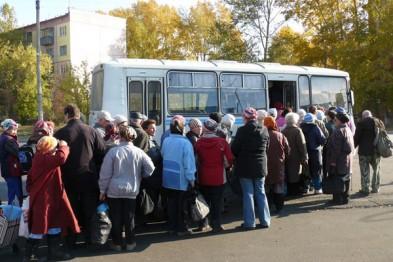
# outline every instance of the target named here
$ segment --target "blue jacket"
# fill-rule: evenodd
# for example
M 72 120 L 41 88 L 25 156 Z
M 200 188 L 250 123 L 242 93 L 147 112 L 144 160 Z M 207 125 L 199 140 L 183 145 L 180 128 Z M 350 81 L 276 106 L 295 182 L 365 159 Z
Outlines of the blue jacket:
M 187 191 L 189 186 L 195 179 L 196 166 L 195 161 L 194 153 L 192 145 L 186 137 L 176 134 L 169 134 L 171 135 L 164 140 L 161 150 L 161 152 L 163 159 L 163 187 L 165 188 L 179 190 L 183 191 Z
M 308 152 L 312 151 L 316 151 L 322 148 L 322 146 L 326 143 L 326 139 L 319 127 L 315 124 L 301 123 L 301 128 L 304 134 L 306 140 L 307 150 Z

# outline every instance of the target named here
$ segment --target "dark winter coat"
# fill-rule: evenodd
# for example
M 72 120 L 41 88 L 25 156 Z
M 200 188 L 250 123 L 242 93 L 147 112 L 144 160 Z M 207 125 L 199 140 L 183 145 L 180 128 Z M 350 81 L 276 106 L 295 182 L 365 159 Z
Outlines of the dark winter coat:
M 375 154 L 375 147 L 373 143 L 375 139 L 376 134 L 375 131 L 375 118 L 371 117 L 367 117 L 367 118 L 361 120 L 357 125 L 354 137 L 354 142 L 355 148 L 358 147 L 358 154 L 360 155 L 369 156 Z
M 354 145 L 352 133 L 349 127 L 345 123 L 338 128 L 336 128 L 329 139 L 327 147 L 327 165 L 330 171 L 332 166 L 334 166 L 334 172 L 340 175 L 350 174 L 352 165 L 353 157 Z
M 305 138 L 303 132 L 299 127 L 295 126 L 287 126 L 282 132 L 286 137 L 288 141 L 290 149 L 291 149 L 286 161 L 286 172 L 287 178 L 289 183 L 295 183 L 299 182 L 300 175 L 301 169 L 300 171 L 301 164 L 305 162 L 308 158 Z
M 301 123 L 301 128 L 305 137 L 306 141 L 307 148 L 307 152 L 320 150 L 322 146 L 326 143 L 326 139 L 319 127 L 315 124 L 307 123 Z
M 18 147 L 17 137 L 12 136 L 8 134 L 4 131 L 0 136 L 0 159 L 1 173 L 2 177 L 6 178 L 9 176 L 16 176 L 20 175 L 20 168 L 18 156 L 18 152 L 19 146 Z
M 252 179 L 265 177 L 267 174 L 267 153 L 266 153 L 269 143 L 269 136 L 267 128 L 259 126 L 255 121 L 250 121 L 238 129 L 235 137 L 231 146 L 232 152 L 235 157 L 235 175 L 240 177 Z
M 103 159 L 105 151 L 105 146 L 103 140 L 96 130 L 85 124 L 80 119 L 70 119 L 66 126 L 58 130 L 54 135 L 57 139 L 66 141 L 70 149 L 70 154 L 65 164 L 61 166 L 63 181 L 67 190 L 75 190 L 81 192 L 90 191 L 91 189 L 96 190 L 98 189 L 98 177 L 100 165 Z

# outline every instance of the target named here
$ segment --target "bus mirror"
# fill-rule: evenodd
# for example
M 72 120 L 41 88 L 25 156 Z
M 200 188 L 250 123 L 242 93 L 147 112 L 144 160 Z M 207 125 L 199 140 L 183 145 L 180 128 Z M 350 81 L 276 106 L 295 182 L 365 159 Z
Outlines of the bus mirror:
M 354 93 L 352 89 L 350 92 L 350 97 L 352 106 L 356 105 L 355 104 Z

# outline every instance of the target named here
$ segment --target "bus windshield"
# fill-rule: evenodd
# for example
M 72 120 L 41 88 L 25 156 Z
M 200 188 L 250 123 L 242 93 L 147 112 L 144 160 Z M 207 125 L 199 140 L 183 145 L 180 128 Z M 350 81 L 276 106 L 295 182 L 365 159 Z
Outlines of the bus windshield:
M 347 88 L 346 79 L 342 77 L 330 77 L 314 76 L 311 78 L 312 96 L 312 102 L 314 105 L 318 105 L 323 107 L 327 109 L 333 106 L 338 107 L 342 107 L 348 109 L 347 96 Z
M 253 107 L 257 109 L 266 109 L 266 98 L 265 79 L 262 74 L 253 74 L 231 73 L 225 73 L 221 75 L 221 107 L 223 113 L 241 114 L 245 108 L 249 107 Z

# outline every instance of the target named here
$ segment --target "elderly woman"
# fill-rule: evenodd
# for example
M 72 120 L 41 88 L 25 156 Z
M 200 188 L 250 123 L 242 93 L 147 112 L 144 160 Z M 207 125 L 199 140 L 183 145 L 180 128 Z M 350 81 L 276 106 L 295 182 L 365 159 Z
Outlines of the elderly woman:
M 289 146 L 291 149 L 288 156 L 286 160 L 286 169 L 287 183 L 288 195 L 297 195 L 301 193 L 300 189 L 302 185 L 300 180 L 301 168 L 303 166 L 307 166 L 307 161 L 308 157 L 306 145 L 306 141 L 302 130 L 298 127 L 299 115 L 295 113 L 288 113 L 285 118 L 286 122 L 286 126 L 282 133 L 284 134 L 288 141 Z
M 278 131 L 278 128 L 276 122 L 272 117 L 269 116 L 264 119 L 264 124 L 268 130 L 270 140 L 269 147 L 267 151 L 268 163 L 268 173 L 266 177 L 266 182 L 265 186 L 268 199 L 269 203 L 274 204 L 277 212 L 279 213 L 282 209 L 284 205 L 284 197 L 285 175 L 285 162 L 290 150 L 286 137 Z
M 230 148 L 225 139 L 217 136 L 216 133 L 218 125 L 213 119 L 207 119 L 203 125 L 203 135 L 198 141 L 195 146 L 198 162 L 198 184 L 201 192 L 210 206 L 210 220 L 213 232 L 219 232 L 223 230 L 221 223 L 221 212 L 223 200 L 224 185 L 226 184 L 225 168 L 229 168 L 232 166 L 233 158 Z M 210 228 L 208 219 L 205 219 L 204 224 L 200 227 L 200 231 L 205 231 Z
M 234 124 L 236 119 L 234 115 L 230 114 L 225 114 L 222 118 L 221 124 L 221 128 L 225 131 L 226 135 L 226 141 L 230 144 L 232 137 L 232 128 Z
M 265 110 L 257 110 L 257 121 L 259 125 L 263 126 L 264 124 L 264 118 L 266 118 L 268 116 L 268 112 Z
M 335 188 L 333 195 L 333 204 L 348 204 L 348 195 L 350 180 L 353 159 L 354 143 L 352 133 L 350 129 L 347 124 L 350 120 L 349 116 L 345 113 L 337 113 L 335 120 L 335 129 L 332 135 L 329 139 L 327 147 L 327 165 L 329 169 L 329 176 L 334 176 L 338 179 L 339 183 L 336 183 L 337 186 L 343 183 L 345 187 Z
M 125 230 L 126 250 L 131 251 L 136 247 L 134 225 L 134 220 L 136 204 L 136 198 L 139 192 L 142 177 L 149 177 L 154 170 L 154 166 L 151 160 L 143 150 L 134 146 L 132 142 L 136 136 L 135 130 L 131 127 L 120 126 L 119 130 L 120 140 L 119 146 L 113 148 L 106 154 L 101 168 L 99 181 L 100 197 L 101 201 L 107 199 L 109 207 L 109 213 L 112 223 L 112 235 L 113 245 L 111 246 L 114 251 L 121 251 L 123 244 L 122 238 L 123 226 Z
M 27 144 L 31 145 L 32 144 L 37 144 L 38 140 L 42 137 L 45 136 L 50 135 L 50 128 L 47 122 L 46 122 L 42 120 L 38 120 L 35 124 L 33 129 L 33 133 L 32 136 L 30 136 L 27 142 Z
M 60 234 L 66 235 L 69 230 L 75 233 L 80 232 L 77 221 L 72 209 L 63 185 L 60 166 L 64 164 L 69 154 L 69 148 L 64 140 L 59 142 L 53 137 L 49 136 L 43 136 L 38 142 L 36 148 L 37 150 L 32 163 L 32 167 L 27 176 L 27 190 L 29 194 L 29 207 L 28 220 L 30 235 L 27 244 L 24 260 L 28 261 L 36 255 L 35 251 L 40 241 L 46 233 L 48 244 L 48 260 L 62 260 L 72 258 L 69 254 L 60 251 Z
M 195 149 L 195 145 L 198 140 L 202 134 L 202 122 L 197 118 L 191 118 L 188 124 L 190 129 L 189 132 L 187 132 L 186 136 L 189 140 Z
M 322 194 L 321 182 L 322 180 L 322 148 L 324 144 L 325 146 L 326 139 L 322 132 L 315 122 L 315 116 L 311 113 L 307 113 L 304 117 L 302 124 L 301 123 L 301 128 L 304 134 L 306 141 L 307 151 L 309 159 L 308 163 L 309 169 L 310 174 L 313 182 L 314 190 L 314 194 Z
M 163 186 L 167 191 L 168 201 L 169 233 L 175 233 L 179 236 L 184 236 L 192 233 L 186 227 L 184 219 L 184 202 L 186 194 L 190 187 L 194 187 L 196 167 L 193 147 L 189 140 L 184 136 L 185 118 L 179 115 L 175 115 L 172 119 L 170 125 L 170 134 L 163 142 L 161 152 L 163 159 Z
M 240 178 L 240 182 L 243 194 L 243 218 L 244 222 L 239 228 L 243 230 L 250 230 L 255 229 L 256 225 L 255 216 L 255 203 L 256 201 L 259 220 L 260 223 L 259 228 L 268 228 L 270 225 L 270 215 L 268 203 L 265 192 L 264 184 L 267 173 L 267 157 L 266 152 L 269 145 L 269 137 L 268 130 L 263 126 L 258 125 L 256 121 L 256 110 L 252 107 L 244 109 L 243 116 L 244 126 L 239 127 L 231 146 L 232 152 L 236 159 L 235 169 L 234 174 Z
M 21 207 L 22 204 L 23 195 L 22 186 L 21 173 L 21 169 L 18 157 L 19 149 L 17 140 L 17 136 L 18 124 L 14 120 L 10 119 L 6 119 L 0 124 L 4 131 L 0 136 L 0 159 L 1 173 L 2 177 L 6 180 L 8 192 L 8 204 L 12 204 L 16 196 Z

